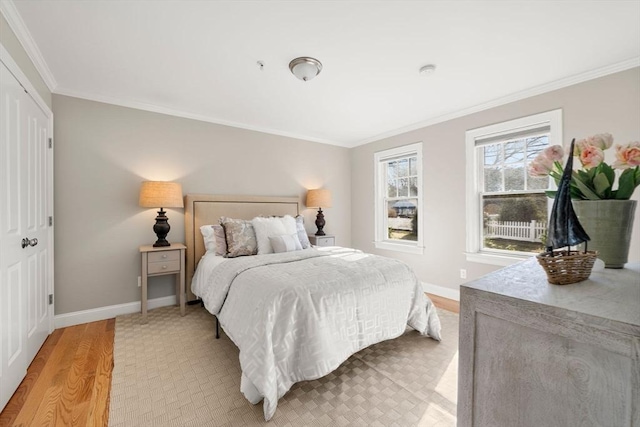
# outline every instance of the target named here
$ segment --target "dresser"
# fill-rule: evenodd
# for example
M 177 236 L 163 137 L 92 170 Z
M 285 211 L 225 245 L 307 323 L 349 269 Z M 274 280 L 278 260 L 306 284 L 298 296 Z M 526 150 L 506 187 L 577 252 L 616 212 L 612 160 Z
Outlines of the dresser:
M 460 315 L 458 401 L 458 426 L 506 426 L 640 426 L 640 264 L 628 264 L 626 269 L 606 269 L 593 272 L 588 280 L 574 284 L 558 286 L 548 283 L 544 271 L 533 258 L 461 286 Z

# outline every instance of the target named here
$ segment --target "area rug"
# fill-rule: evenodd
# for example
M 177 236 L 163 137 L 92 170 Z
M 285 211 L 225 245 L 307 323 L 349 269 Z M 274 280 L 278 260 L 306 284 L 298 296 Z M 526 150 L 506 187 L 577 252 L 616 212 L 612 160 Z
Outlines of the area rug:
M 166 426 L 278 426 L 456 426 L 458 315 L 440 309 L 443 341 L 439 343 L 408 329 L 401 337 L 371 346 L 352 356 L 335 371 L 320 379 L 298 383 L 279 401 L 276 413 L 269 423 L 264 421 L 262 403 L 251 405 L 240 392 L 240 370 L 237 347 L 222 333 L 219 340 L 215 340 L 215 319 L 206 310 L 198 306 L 188 306 L 186 316 L 181 318 L 178 307 L 166 307 L 149 311 L 147 324 L 141 324 L 140 314 L 120 316 L 116 319 L 114 362 L 110 400 L 109 427 Z

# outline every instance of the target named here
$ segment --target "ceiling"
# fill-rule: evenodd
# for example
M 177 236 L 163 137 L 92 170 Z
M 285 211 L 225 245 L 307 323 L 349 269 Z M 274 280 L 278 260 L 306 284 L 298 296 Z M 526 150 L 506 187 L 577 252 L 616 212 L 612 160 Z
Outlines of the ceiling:
M 277 134 L 350 147 L 580 81 L 640 65 L 640 1 L 236 1 L 78 1 L 2 1 L 3 11 L 53 92 Z M 324 70 L 314 79 L 304 83 L 289 72 L 288 63 L 298 56 L 313 56 L 322 62 Z M 425 64 L 436 64 L 436 73 L 424 76 L 417 71 Z M 261 71 L 258 60 L 266 64 Z

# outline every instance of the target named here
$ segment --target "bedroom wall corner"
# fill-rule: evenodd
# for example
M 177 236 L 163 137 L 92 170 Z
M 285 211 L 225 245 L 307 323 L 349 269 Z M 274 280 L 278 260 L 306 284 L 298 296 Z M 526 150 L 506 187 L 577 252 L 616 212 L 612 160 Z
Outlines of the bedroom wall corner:
M 339 245 L 350 246 L 351 184 L 349 149 L 155 113 L 54 94 L 53 107 L 56 118 L 55 136 L 56 300 L 56 316 L 140 301 L 140 288 L 136 286 L 141 267 L 138 246 L 153 243 L 156 237 L 152 230 L 156 211 L 138 207 L 138 193 L 142 180 L 167 180 L 181 182 L 184 193 L 280 196 L 299 196 L 303 203 L 307 189 L 321 187 L 331 189 L 334 207 L 326 209 L 326 233 L 335 234 Z M 167 238 L 171 242 L 184 242 L 184 209 L 167 209 L 171 230 Z M 163 276 L 150 280 L 149 298 L 163 298 L 174 294 L 173 277 Z M 302 207 L 307 232 L 315 233 L 315 210 Z
M 507 104 L 356 147 L 351 150 L 352 178 L 352 242 L 354 247 L 365 251 L 398 258 L 408 263 L 423 282 L 458 291 L 459 285 L 501 268 L 500 266 L 466 261 L 465 204 L 465 134 L 467 130 L 560 108 L 563 110 L 563 139 L 583 138 L 596 133 L 610 132 L 618 144 L 640 140 L 640 67 L 630 69 Z M 374 152 L 422 141 L 423 145 L 423 162 L 425 255 L 415 255 L 375 249 L 374 243 Z M 640 210 L 636 210 L 629 262 L 640 260 Z M 459 278 L 460 269 L 467 269 L 467 279 Z M 636 190 L 633 199 L 640 199 L 640 190 Z

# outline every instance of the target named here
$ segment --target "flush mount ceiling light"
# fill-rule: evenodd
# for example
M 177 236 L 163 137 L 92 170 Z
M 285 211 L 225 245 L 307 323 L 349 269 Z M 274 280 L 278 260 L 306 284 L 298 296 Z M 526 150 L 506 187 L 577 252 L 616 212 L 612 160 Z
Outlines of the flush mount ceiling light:
M 424 66 L 419 69 L 419 73 L 422 75 L 427 75 L 435 73 L 436 67 L 434 64 L 429 64 Z
M 290 62 L 289 67 L 292 73 L 299 79 L 304 81 L 308 81 L 312 79 L 319 74 L 322 69 L 322 64 L 316 59 L 309 57 L 300 57 L 294 59 Z

